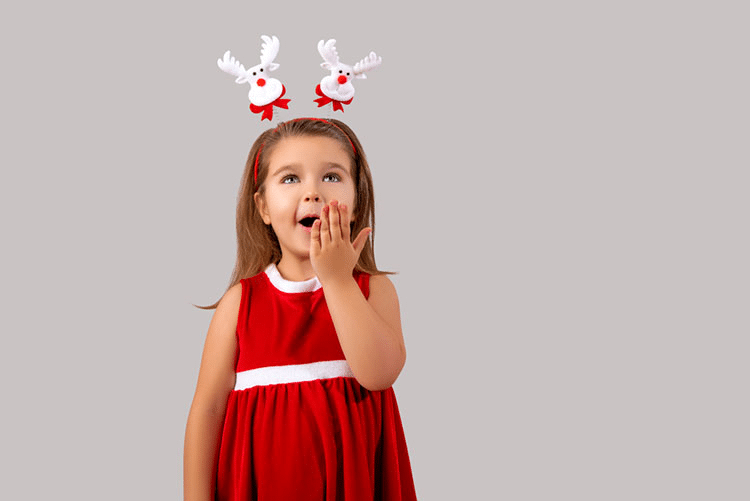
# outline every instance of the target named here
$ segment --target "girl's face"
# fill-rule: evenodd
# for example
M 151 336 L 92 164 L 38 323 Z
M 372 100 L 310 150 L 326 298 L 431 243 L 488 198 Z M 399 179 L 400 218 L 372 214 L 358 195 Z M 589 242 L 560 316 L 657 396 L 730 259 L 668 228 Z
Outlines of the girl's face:
M 255 193 L 255 202 L 264 222 L 271 225 L 279 240 L 283 259 L 295 258 L 301 260 L 309 259 L 311 228 L 314 218 L 319 218 L 323 207 L 334 199 L 350 208 L 353 214 L 356 210 L 355 204 L 355 187 L 350 156 L 340 143 L 332 138 L 319 136 L 299 136 L 284 138 L 276 144 L 269 158 L 268 174 L 264 182 L 265 191 L 263 195 Z

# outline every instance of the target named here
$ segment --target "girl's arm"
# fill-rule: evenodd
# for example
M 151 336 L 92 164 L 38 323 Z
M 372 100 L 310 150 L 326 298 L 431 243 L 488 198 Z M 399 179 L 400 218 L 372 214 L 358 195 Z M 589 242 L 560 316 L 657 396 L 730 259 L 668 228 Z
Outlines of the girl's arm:
M 401 327 L 399 303 L 395 288 L 386 276 L 371 276 L 370 281 L 370 296 L 366 299 L 353 277 L 352 272 L 361 252 L 370 229 L 364 228 L 352 243 L 350 239 L 350 210 L 334 200 L 323 208 L 320 219 L 314 223 L 311 233 L 311 262 L 322 285 L 327 304 L 344 354 L 358 382 L 368 390 L 377 391 L 387 389 L 395 382 L 405 363 L 406 354 Z
M 187 421 L 184 448 L 184 501 L 214 501 L 218 451 L 228 397 L 235 384 L 235 365 L 237 350 L 236 329 L 242 290 L 242 284 L 236 284 L 225 293 L 218 305 L 209 326 L 202 357 L 196 390 Z
M 379 391 L 391 387 L 399 375 L 405 363 L 406 354 L 401 327 L 399 303 L 395 288 L 387 276 L 383 275 L 370 276 L 370 297 L 366 300 L 356 281 L 350 275 L 349 280 L 322 283 L 327 304 L 344 354 L 358 382 L 368 390 Z

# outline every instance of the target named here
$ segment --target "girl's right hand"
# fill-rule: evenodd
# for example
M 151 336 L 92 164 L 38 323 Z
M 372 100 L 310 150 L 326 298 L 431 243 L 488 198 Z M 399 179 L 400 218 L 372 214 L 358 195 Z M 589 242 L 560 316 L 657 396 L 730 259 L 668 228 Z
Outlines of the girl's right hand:
M 368 227 L 361 230 L 354 241 L 350 241 L 350 215 L 349 208 L 343 205 L 339 206 L 338 201 L 334 200 L 323 208 L 320 219 L 315 221 L 312 228 L 311 237 L 310 258 L 315 272 L 321 284 L 343 280 L 352 279 L 352 274 L 367 239 L 372 230 Z

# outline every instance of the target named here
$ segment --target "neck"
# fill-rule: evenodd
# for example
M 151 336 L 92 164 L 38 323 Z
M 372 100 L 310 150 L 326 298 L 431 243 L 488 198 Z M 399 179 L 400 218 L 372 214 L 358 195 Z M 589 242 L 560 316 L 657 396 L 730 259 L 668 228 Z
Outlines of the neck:
M 310 260 L 308 259 L 299 260 L 295 259 L 287 259 L 283 256 L 277 266 L 278 271 L 284 279 L 292 281 L 303 281 L 308 280 L 316 276 Z

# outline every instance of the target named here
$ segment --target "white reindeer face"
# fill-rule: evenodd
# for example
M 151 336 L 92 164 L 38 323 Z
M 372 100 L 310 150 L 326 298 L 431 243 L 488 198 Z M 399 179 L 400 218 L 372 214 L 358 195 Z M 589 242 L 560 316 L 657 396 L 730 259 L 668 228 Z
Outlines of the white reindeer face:
M 289 99 L 281 99 L 285 92 L 284 87 L 279 80 L 271 77 L 267 74 L 277 69 L 280 65 L 273 62 L 279 51 L 279 42 L 276 36 L 271 37 L 262 35 L 263 44 L 261 49 L 260 64 L 253 66 L 246 70 L 244 66 L 235 58 L 231 56 L 230 51 L 226 51 L 222 59 L 217 60 L 218 67 L 223 71 L 236 77 L 235 82 L 239 84 L 250 83 L 250 90 L 248 94 L 251 112 L 262 113 L 262 119 L 272 120 L 274 106 L 286 109 Z
M 280 97 L 283 91 L 283 87 L 280 81 L 270 76 L 269 73 L 279 65 L 261 63 L 246 70 L 245 76 L 245 80 L 251 87 L 248 96 L 249 100 L 254 104 L 262 106 L 271 102 Z
M 381 59 L 373 52 L 353 66 L 342 63 L 339 58 L 335 45 L 336 39 L 329 39 L 328 41 L 320 40 L 318 44 L 318 50 L 323 60 L 321 67 L 330 71 L 330 75 L 322 79 L 316 91 L 319 95 L 324 96 L 332 100 L 342 102 L 346 105 L 353 97 L 355 92 L 352 82 L 353 78 L 366 79 L 365 73 L 381 63 Z M 314 101 L 319 102 L 319 106 L 326 104 L 324 99 Z
M 331 72 L 330 76 L 335 78 L 337 82 L 341 85 L 345 84 L 350 81 L 354 76 L 353 68 L 351 66 L 341 63 L 340 63 L 334 67 L 330 68 Z
M 262 87 L 272 78 L 269 74 L 269 68 L 263 64 L 259 64 L 248 69 L 245 77 L 247 82 L 252 86 L 258 86 Z

